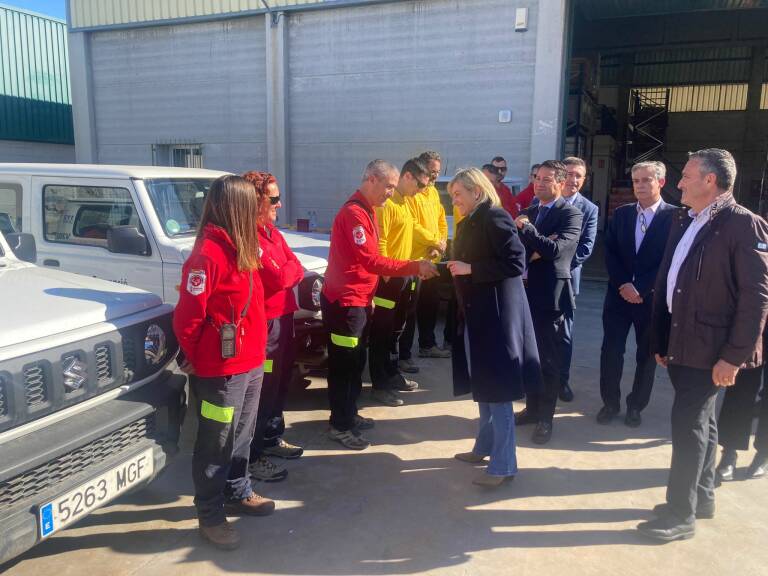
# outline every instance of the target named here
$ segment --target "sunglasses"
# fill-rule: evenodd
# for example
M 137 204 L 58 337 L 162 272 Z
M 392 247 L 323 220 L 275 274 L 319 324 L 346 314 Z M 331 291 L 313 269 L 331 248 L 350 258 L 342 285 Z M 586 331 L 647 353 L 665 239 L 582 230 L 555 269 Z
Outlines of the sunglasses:
M 507 167 L 505 166 L 502 167 L 498 166 L 495 168 L 500 172 L 507 172 Z
M 280 195 L 276 195 L 278 196 L 270 196 L 268 197 L 271 205 L 277 205 L 280 201 Z

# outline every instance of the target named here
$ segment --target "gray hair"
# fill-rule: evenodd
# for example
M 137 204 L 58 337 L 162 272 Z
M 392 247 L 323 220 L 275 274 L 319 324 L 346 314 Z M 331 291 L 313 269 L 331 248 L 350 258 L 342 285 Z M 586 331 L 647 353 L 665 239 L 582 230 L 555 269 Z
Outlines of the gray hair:
M 644 169 L 648 169 L 654 172 L 657 181 L 659 181 L 666 178 L 666 167 L 664 163 L 659 161 L 645 161 L 634 164 L 631 169 L 632 174 L 634 174 L 636 170 Z
M 714 174 L 716 178 L 716 184 L 718 188 L 727 192 L 732 190 L 737 174 L 737 169 L 735 160 L 730 152 L 723 149 L 713 148 L 709 148 L 688 153 L 689 160 L 696 159 L 700 162 L 700 173 L 703 175 L 710 173 Z
M 437 161 L 442 163 L 441 157 L 439 153 L 435 151 L 429 150 L 422 153 L 418 156 L 419 160 L 425 163 L 429 163 L 431 161 Z
M 385 160 L 377 159 L 370 162 L 366 167 L 362 179 L 363 183 L 372 176 L 380 180 L 392 174 L 399 174 L 399 172 L 395 166 Z

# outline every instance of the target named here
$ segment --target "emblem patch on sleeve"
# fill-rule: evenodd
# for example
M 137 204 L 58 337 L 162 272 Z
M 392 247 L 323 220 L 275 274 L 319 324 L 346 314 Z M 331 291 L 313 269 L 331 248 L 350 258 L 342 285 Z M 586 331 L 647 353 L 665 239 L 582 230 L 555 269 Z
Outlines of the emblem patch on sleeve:
M 355 244 L 360 245 L 364 245 L 366 242 L 366 237 L 365 232 L 363 226 L 359 225 L 354 227 L 352 233 Z
M 761 251 L 768 251 L 768 244 L 767 244 L 763 242 L 758 242 L 757 245 L 757 249 Z
M 194 269 L 189 272 L 187 280 L 187 284 L 186 288 L 189 293 L 196 296 L 201 294 L 205 291 L 206 285 L 206 274 L 205 270 L 196 270 Z

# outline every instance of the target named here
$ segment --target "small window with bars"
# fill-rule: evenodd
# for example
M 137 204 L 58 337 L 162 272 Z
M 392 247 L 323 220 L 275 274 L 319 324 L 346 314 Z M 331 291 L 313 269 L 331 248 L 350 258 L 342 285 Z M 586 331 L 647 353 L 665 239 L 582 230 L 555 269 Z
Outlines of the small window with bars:
M 157 166 L 166 166 L 192 168 L 203 168 L 203 148 L 202 144 L 157 144 L 153 146 L 153 164 Z

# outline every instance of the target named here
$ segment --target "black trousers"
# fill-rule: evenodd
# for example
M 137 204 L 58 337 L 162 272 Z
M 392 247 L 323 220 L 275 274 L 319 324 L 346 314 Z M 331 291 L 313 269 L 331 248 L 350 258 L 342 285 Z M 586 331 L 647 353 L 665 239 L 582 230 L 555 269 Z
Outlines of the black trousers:
M 543 388 L 541 392 L 534 394 L 529 393 L 526 397 L 526 409 L 529 413 L 538 417 L 539 421 L 552 422 L 554 416 L 560 385 L 561 344 L 564 337 L 564 316 L 562 311 L 558 311 L 531 309 L 532 318 L 541 365 Z
M 380 280 L 374 300 L 375 307 L 373 312 L 369 340 L 369 366 L 373 389 L 381 390 L 393 388 L 397 380 L 403 378 L 396 364 L 391 358 L 391 353 L 399 341 L 405 325 L 407 313 L 416 294 L 415 280 L 409 277 L 404 278 L 390 278 L 387 282 Z
M 682 521 L 693 522 L 698 501 L 714 501 L 715 477 L 715 464 L 718 439 L 717 422 L 715 416 L 716 397 L 719 390 L 712 381 L 712 371 L 670 364 L 668 370 L 675 393 L 671 414 L 672 444 L 672 457 L 667 488 L 667 501 L 673 513 Z
M 406 319 L 404 328 L 398 343 L 398 354 L 400 360 L 409 360 L 412 356 L 412 349 L 415 337 L 417 320 L 417 310 L 423 282 L 417 277 L 415 295 L 411 298 L 410 306 L 406 311 Z
M 727 387 L 718 420 L 719 443 L 725 450 L 747 450 L 752 429 L 755 402 L 763 376 L 763 367 L 739 371 L 734 386 Z M 768 403 L 766 399 L 768 395 L 764 394 L 760 402 L 760 410 L 759 421 L 754 443 L 755 447 L 759 452 L 768 453 Z M 766 370 L 766 379 L 768 379 L 768 370 Z
M 261 455 L 265 446 L 275 446 L 285 430 L 285 424 L 283 412 L 291 376 L 295 356 L 294 339 L 294 323 L 293 312 L 267 321 L 266 361 L 264 368 L 264 377 L 260 399 L 254 437 L 251 444 L 251 461 Z
M 362 373 L 365 366 L 369 324 L 371 313 L 370 307 L 345 307 L 336 302 L 330 302 L 321 294 L 321 307 L 324 325 L 328 335 L 328 394 L 331 414 L 330 425 L 337 430 L 344 431 L 352 429 L 357 411 L 357 403 L 362 387 Z
M 444 344 L 452 344 L 457 322 L 457 301 L 455 291 L 452 291 L 450 299 L 448 303 L 445 321 L 444 332 Z
M 224 506 L 226 499 L 237 500 L 248 498 L 252 493 L 248 467 L 251 442 L 255 426 L 264 369 L 260 367 L 247 373 L 224 377 L 210 378 L 190 376 L 190 383 L 195 399 L 199 423 L 192 461 L 192 473 L 195 492 L 194 501 L 199 521 L 202 525 L 211 526 L 221 524 L 225 519 Z
M 650 351 L 650 323 L 652 302 L 648 301 L 641 304 L 631 304 L 607 296 L 603 312 L 603 326 L 604 330 L 600 362 L 600 388 L 602 400 L 605 406 L 619 410 L 621 402 L 621 392 L 620 385 L 624 364 L 624 356 L 626 349 L 626 343 L 630 328 L 634 328 L 636 343 L 636 368 L 631 392 L 626 399 L 627 407 L 642 411 L 649 402 L 654 382 L 656 363 Z

